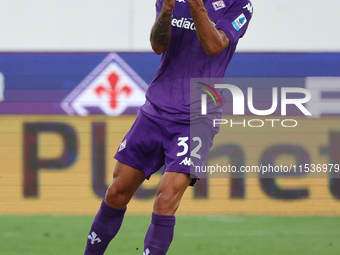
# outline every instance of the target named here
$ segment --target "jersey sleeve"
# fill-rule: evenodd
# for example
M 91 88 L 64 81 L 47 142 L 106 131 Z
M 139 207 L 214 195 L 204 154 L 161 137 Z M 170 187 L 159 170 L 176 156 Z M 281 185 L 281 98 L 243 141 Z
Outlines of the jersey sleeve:
M 218 20 L 216 24 L 216 28 L 224 31 L 228 37 L 231 45 L 237 44 L 238 40 L 244 35 L 247 29 L 253 13 L 253 8 L 251 2 L 247 1 L 240 1 L 243 2 L 232 7 Z
M 155 5 L 156 7 L 156 21 L 162 9 L 163 1 L 164 0 L 157 0 Z

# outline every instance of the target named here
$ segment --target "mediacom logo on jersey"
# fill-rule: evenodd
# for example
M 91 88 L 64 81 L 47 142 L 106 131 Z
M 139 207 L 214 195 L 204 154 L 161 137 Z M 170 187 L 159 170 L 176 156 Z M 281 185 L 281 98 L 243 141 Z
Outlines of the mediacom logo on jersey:
M 181 19 L 177 19 L 174 17 L 173 16 L 171 23 L 172 26 L 175 27 L 182 28 L 194 31 L 196 30 L 194 23 L 192 19 L 193 18 L 186 18 L 182 17 Z

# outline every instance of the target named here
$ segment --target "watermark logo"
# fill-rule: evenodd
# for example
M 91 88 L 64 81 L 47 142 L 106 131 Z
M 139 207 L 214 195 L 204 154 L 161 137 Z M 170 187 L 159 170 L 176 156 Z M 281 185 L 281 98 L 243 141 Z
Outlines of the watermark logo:
M 304 115 L 309 116 L 313 115 L 302 105 L 307 102 L 311 99 L 311 95 L 310 91 L 304 88 L 282 87 L 281 90 L 281 114 L 282 116 L 286 115 L 286 111 L 287 105 L 295 105 Z M 215 88 L 227 89 L 231 92 L 233 99 L 233 115 L 245 115 L 245 97 L 243 91 L 235 85 L 225 84 L 215 84 Z M 247 91 L 247 104 L 249 111 L 255 115 L 264 116 L 269 115 L 274 113 L 278 106 L 278 88 L 274 87 L 272 90 L 272 105 L 270 109 L 260 110 L 255 108 L 253 102 L 253 88 L 248 86 Z M 206 116 L 206 106 L 207 108 L 206 95 L 204 101 L 204 95 L 202 95 L 201 108 L 201 114 Z M 291 99 L 287 97 L 289 93 L 297 93 L 305 95 L 303 98 L 295 98 Z M 209 86 L 214 92 L 218 95 L 216 91 L 213 87 Z M 210 92 L 210 96 L 212 96 Z M 219 96 L 219 100 L 221 100 Z
M 340 77 L 307 77 L 305 83 L 306 88 L 311 92 L 311 97 L 312 97 L 310 101 L 306 103 L 306 108 L 312 113 L 313 117 L 319 117 L 323 115 L 327 115 L 340 116 Z
M 215 98 L 209 90 L 207 90 L 210 89 L 216 96 L 216 97 L 219 101 L 222 107 L 222 101 L 218 93 L 215 89 L 215 88 L 207 84 L 201 82 L 197 82 L 197 83 L 202 85 L 206 87 L 207 88 L 197 87 L 197 89 L 199 89 L 205 92 L 208 93 L 206 94 L 202 94 L 201 97 L 201 113 L 202 115 L 206 115 L 207 113 L 207 95 L 208 94 L 211 97 L 216 107 L 217 105 L 217 103 Z
M 271 100 L 271 107 L 268 109 L 257 109 L 254 105 L 254 92 L 252 87 L 247 87 L 247 98 L 241 89 L 235 85 L 227 84 L 216 84 L 212 87 L 205 84 L 199 83 L 208 86 L 217 96 L 218 94 L 215 89 L 226 89 L 231 93 L 233 102 L 232 105 L 233 109 L 232 114 L 235 116 L 240 116 L 245 115 L 245 106 L 247 106 L 250 113 L 259 116 L 267 116 L 272 114 L 277 111 L 280 102 L 280 116 L 287 116 L 287 106 L 291 105 L 296 107 L 303 115 L 308 116 L 312 115 L 303 104 L 308 103 L 311 99 L 311 92 L 305 88 L 295 87 L 281 87 L 280 90 L 276 87 L 272 87 Z M 242 122 L 233 122 L 232 120 L 220 119 L 214 119 L 213 124 L 214 127 L 218 125 L 225 124 L 238 125 L 253 127 L 262 127 L 266 122 L 270 123 L 273 128 L 276 122 L 280 120 L 282 127 L 294 127 L 298 124 L 296 120 L 292 119 L 278 120 L 280 119 L 267 119 L 264 121 L 260 119 L 251 119 L 246 122 L 245 120 Z M 201 115 L 207 115 L 207 107 L 208 107 L 206 94 L 201 94 Z M 216 106 L 216 101 L 212 94 L 207 90 L 203 88 L 200 88 L 212 97 Z M 222 106 L 221 98 L 218 95 L 218 97 Z M 289 95 L 293 95 L 294 93 L 295 97 L 289 97 Z

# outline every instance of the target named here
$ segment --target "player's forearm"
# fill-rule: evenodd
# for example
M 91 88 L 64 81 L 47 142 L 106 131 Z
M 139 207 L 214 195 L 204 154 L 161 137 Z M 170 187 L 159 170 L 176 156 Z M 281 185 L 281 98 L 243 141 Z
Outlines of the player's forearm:
M 169 7 L 164 7 L 163 5 L 163 8 L 152 29 L 150 36 L 150 40 L 152 48 L 156 54 L 160 54 L 166 51 L 168 47 L 170 42 L 171 28 L 171 20 L 173 8 Z
M 212 22 L 210 20 L 206 10 L 202 1 L 203 0 L 187 0 L 189 4 L 191 12 L 192 17 L 194 21 L 197 36 L 205 52 L 208 56 L 212 56 L 217 54 L 222 51 L 229 46 L 229 40 L 225 33 L 221 31 L 216 29 Z

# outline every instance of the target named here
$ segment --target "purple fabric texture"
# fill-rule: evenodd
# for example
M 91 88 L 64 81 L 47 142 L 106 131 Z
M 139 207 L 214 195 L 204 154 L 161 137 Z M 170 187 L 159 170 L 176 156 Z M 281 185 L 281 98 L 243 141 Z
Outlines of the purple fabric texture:
M 126 208 L 122 209 L 116 209 L 109 206 L 103 201 L 100 208 L 94 220 L 90 231 L 88 236 L 86 249 L 84 255 L 100 255 L 104 253 L 108 245 L 120 229 L 124 216 Z
M 150 255 L 165 255 L 168 250 L 173 238 L 175 221 L 175 216 L 171 215 L 159 215 L 152 212 L 152 220 L 146 235 L 144 242 L 144 253 Z

